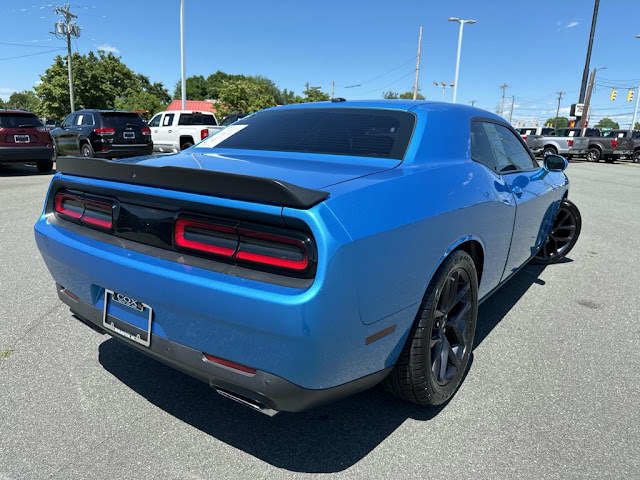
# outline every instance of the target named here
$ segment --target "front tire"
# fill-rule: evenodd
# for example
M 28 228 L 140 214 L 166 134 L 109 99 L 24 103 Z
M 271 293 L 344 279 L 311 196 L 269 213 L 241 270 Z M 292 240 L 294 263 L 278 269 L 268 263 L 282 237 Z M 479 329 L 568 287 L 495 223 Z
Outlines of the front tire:
M 550 147 L 546 147 L 543 149 L 542 156 L 543 158 L 547 156 L 548 155 L 552 154 L 556 155 L 557 153 L 557 151 L 555 147 L 549 146 Z
M 552 229 L 550 233 L 542 247 L 531 261 L 532 264 L 547 265 L 557 263 L 563 260 L 575 245 L 581 232 L 581 215 L 576 205 L 567 199 L 563 199 L 556 215 Z
M 638 150 L 633 153 L 632 159 L 634 163 L 640 163 L 640 150 Z
M 396 396 L 405 400 L 425 406 L 433 406 L 442 404 L 451 398 L 460 385 L 467 368 L 473 345 L 477 320 L 478 302 L 478 286 L 476 269 L 472 259 L 465 251 L 456 251 L 445 260 L 430 283 L 403 349 L 393 370 L 383 382 L 383 387 Z
M 599 149 L 595 148 L 592 148 L 587 151 L 586 159 L 590 162 L 597 162 L 599 161 L 601 157 L 601 153 Z

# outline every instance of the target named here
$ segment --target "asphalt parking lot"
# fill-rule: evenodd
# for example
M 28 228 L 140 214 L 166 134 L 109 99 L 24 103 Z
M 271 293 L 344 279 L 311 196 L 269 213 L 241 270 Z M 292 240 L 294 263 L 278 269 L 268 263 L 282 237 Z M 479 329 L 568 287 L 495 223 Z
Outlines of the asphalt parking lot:
M 0 167 L 0 466 L 0 479 L 81 478 L 300 478 L 316 472 L 344 478 L 640 478 L 640 470 L 640 218 L 640 165 L 574 162 L 567 171 L 572 183 L 569 196 L 582 211 L 583 233 L 567 262 L 545 268 L 528 266 L 481 307 L 477 339 L 468 376 L 455 397 L 442 409 L 425 409 L 403 403 L 376 389 L 310 412 L 266 417 L 218 396 L 208 386 L 130 350 L 116 340 L 98 334 L 71 317 L 66 307 L 59 302 L 51 279 L 36 249 L 31 228 L 40 212 L 50 177 L 26 166 Z

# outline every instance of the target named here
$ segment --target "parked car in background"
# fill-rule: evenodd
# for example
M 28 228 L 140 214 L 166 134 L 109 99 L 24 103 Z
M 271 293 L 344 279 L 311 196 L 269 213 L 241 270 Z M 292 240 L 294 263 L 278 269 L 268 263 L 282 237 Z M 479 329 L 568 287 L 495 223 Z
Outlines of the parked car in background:
M 84 157 L 117 158 L 148 154 L 152 153 L 153 147 L 150 129 L 138 114 L 130 111 L 83 109 L 70 114 L 60 126 L 51 131 L 51 135 L 54 141 L 57 155 L 79 155 Z
M 207 383 L 222 395 L 263 413 L 304 410 L 366 389 L 380 382 L 395 396 L 425 406 L 443 404 L 454 394 L 464 377 L 473 348 L 479 304 L 530 261 L 547 264 L 561 261 L 577 241 L 581 224 L 579 211 L 568 199 L 567 160 L 551 154 L 539 165 L 518 134 L 502 117 L 476 108 L 448 103 L 380 100 L 327 102 L 283 106 L 256 112 L 182 153 L 117 162 L 95 159 L 61 158 L 35 231 L 36 243 L 57 286 L 58 296 L 82 322 Z
M 0 110 L 0 164 L 6 163 L 35 164 L 40 172 L 48 172 L 52 170 L 54 150 L 51 137 L 47 129 L 35 114 L 27 111 L 15 110 Z
M 238 113 L 236 114 L 231 114 L 224 118 L 220 125 L 224 127 L 225 127 L 245 117 L 250 114 L 242 113 Z
M 588 148 L 589 138 L 599 136 L 600 133 L 598 129 L 588 128 L 562 128 L 556 130 L 554 134 L 548 135 L 530 135 L 526 137 L 526 142 L 530 149 L 537 155 L 545 156 L 549 154 L 559 154 L 571 158 L 575 156 L 586 156 Z
M 601 133 L 601 137 L 590 137 L 589 140 L 588 150 L 586 158 L 592 162 L 597 162 L 603 158 L 607 163 L 612 163 L 616 158 L 622 157 L 614 153 L 620 149 L 620 145 L 624 139 L 631 138 L 640 138 L 640 131 L 616 129 Z
M 617 159 L 624 158 L 630 158 L 635 163 L 640 163 L 640 131 L 634 130 L 619 140 L 618 145 L 613 152 L 613 158 Z
M 154 150 L 158 152 L 169 153 L 175 153 L 190 147 L 217 131 L 225 127 L 219 126 L 217 120 L 214 114 L 210 112 L 202 112 L 187 110 L 173 110 L 157 113 L 148 124 L 151 129 L 154 146 Z
M 555 128 L 551 127 L 537 126 L 532 127 L 521 127 L 516 129 L 516 130 L 525 140 L 528 135 L 543 135 L 543 136 L 555 134 Z

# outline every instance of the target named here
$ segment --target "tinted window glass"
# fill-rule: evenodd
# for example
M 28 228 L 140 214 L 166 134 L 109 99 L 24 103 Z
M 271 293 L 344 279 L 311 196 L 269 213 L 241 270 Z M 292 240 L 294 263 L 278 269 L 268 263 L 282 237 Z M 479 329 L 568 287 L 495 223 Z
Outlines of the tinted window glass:
M 472 160 L 476 161 L 495 171 L 495 160 L 491 143 L 482 122 L 473 122 L 471 126 L 471 154 Z
M 75 116 L 75 114 L 70 114 L 64 121 L 62 124 L 62 127 L 68 127 L 72 125 L 73 124 L 73 120 Z
M 157 127 L 160 125 L 160 121 L 162 116 L 163 115 L 159 114 L 155 116 L 154 116 L 150 122 L 148 123 L 149 127 Z
M 130 114 L 116 113 L 112 114 L 108 113 L 102 113 L 102 122 L 104 127 L 110 127 L 121 130 L 125 129 L 128 126 L 133 126 L 141 128 L 145 126 L 144 121 L 140 118 L 138 114 Z
M 554 128 L 542 128 L 541 133 L 543 135 L 551 135 L 556 132 Z
M 165 115 L 162 122 L 162 126 L 170 126 L 173 124 L 174 114 L 165 114 Z
M 76 125 L 89 126 L 95 125 L 94 124 L 94 122 L 93 115 L 85 113 L 83 114 L 77 114 L 75 122 Z
M 235 123 L 233 127 L 246 126 L 240 128 L 233 134 L 216 145 L 223 148 L 259 150 L 286 151 L 402 159 L 409 143 L 415 122 L 415 116 L 405 111 L 351 108 L 307 108 L 303 109 L 277 109 L 261 112 L 245 118 Z
M 485 123 L 485 128 L 492 146 L 495 158 L 498 173 L 508 173 L 513 171 L 530 170 L 537 167 L 528 152 L 523 146 L 515 135 L 508 129 L 500 125 L 489 123 Z
M 200 113 L 181 113 L 179 119 L 179 125 L 217 125 L 214 116 Z
M 220 125 L 225 126 L 227 126 L 237 121 L 238 120 L 247 116 L 247 114 L 232 114 L 225 118 Z
M 0 127 L 11 128 L 17 128 L 21 126 L 30 127 L 38 127 L 43 126 L 41 122 L 34 114 L 26 113 L 0 113 Z

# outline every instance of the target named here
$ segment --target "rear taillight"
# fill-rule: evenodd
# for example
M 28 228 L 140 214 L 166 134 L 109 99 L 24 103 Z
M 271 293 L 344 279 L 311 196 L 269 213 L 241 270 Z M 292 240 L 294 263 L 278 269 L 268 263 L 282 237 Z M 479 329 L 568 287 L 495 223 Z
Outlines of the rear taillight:
M 612 147 L 615 148 L 617 147 L 619 142 L 616 140 L 612 140 L 611 143 Z
M 526 143 L 527 137 L 528 136 L 522 136 L 523 141 L 525 141 Z
M 146 127 L 142 127 L 141 130 L 142 134 L 145 135 L 151 135 L 151 131 L 150 128 Z
M 40 132 L 48 132 L 49 130 L 45 127 L 37 127 L 36 130 Z
M 112 128 L 108 127 L 106 128 L 95 128 L 94 131 L 96 134 L 101 135 L 114 135 L 115 133 L 115 128 Z
M 113 227 L 113 215 L 114 205 L 109 203 L 99 201 L 75 195 L 60 192 L 55 195 L 54 202 L 54 209 L 57 215 L 67 219 L 71 219 L 79 221 L 83 224 L 109 230 Z
M 570 139 L 568 140 L 567 141 L 568 147 L 573 147 L 574 141 Z
M 180 218 L 175 221 L 174 232 L 174 242 L 176 247 L 206 255 L 233 261 L 239 264 L 262 267 L 279 271 L 287 271 L 296 274 L 307 274 L 311 272 L 315 256 L 309 252 L 313 251 L 311 238 L 306 234 L 295 231 L 284 231 L 267 227 L 248 225 L 226 224 L 220 222 Z
M 202 140 L 209 136 L 209 132 L 208 129 L 202 129 L 200 133 L 201 139 Z

